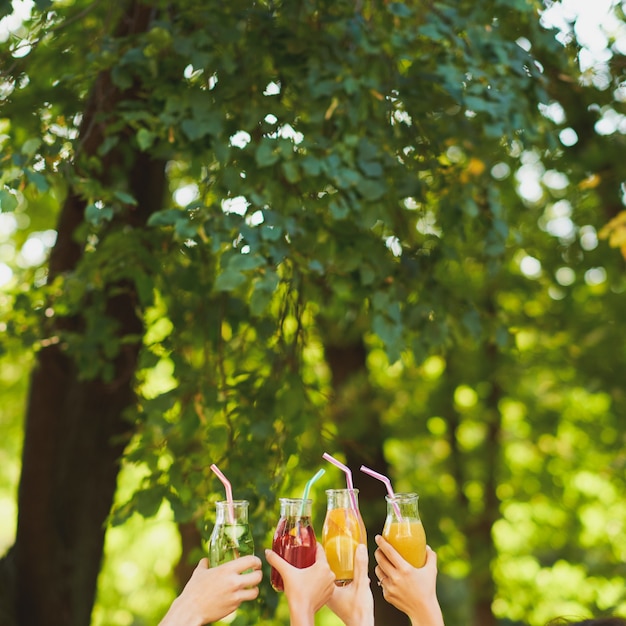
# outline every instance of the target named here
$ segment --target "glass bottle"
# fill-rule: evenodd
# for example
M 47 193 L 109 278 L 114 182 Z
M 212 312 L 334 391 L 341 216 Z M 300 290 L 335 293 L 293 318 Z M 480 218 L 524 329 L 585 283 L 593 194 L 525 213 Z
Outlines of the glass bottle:
M 280 517 L 273 538 L 272 549 L 289 563 L 298 568 L 305 568 L 314 564 L 316 555 L 316 539 L 311 519 L 312 500 L 299 498 L 280 498 Z M 284 591 L 283 580 L 277 570 L 271 568 L 270 580 L 273 588 L 277 591 Z
M 425 551 L 426 541 L 425 532 L 419 515 L 418 504 L 419 496 L 415 493 L 396 493 L 394 497 L 386 496 L 387 506 L 387 513 L 382 535 L 399 553 L 403 558 L 413 566 L 418 568 L 423 566 L 425 562 Z
M 253 539 L 248 521 L 248 510 L 249 502 L 245 500 L 236 500 L 231 502 L 225 501 L 216 501 L 216 521 L 210 537 L 208 549 L 210 566 L 214 567 L 242 556 L 254 554 L 254 546 Z
M 366 536 L 365 527 L 358 506 L 358 489 L 331 489 L 326 491 L 327 499 L 327 510 L 322 532 L 322 541 L 328 562 L 336 578 L 335 585 L 342 586 L 348 584 L 353 580 L 354 562 L 354 553 L 359 543 L 366 543 Z

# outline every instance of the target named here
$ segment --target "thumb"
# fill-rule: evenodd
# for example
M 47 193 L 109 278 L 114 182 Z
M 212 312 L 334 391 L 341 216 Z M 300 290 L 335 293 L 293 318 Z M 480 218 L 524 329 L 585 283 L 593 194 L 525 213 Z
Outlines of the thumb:
M 318 540 L 316 550 L 316 557 L 315 561 L 321 561 L 319 560 L 327 561 L 326 554 L 324 548 L 320 542 Z
M 273 550 L 267 549 L 265 551 L 265 556 L 268 563 L 273 567 L 275 567 L 278 561 L 281 560 L 278 554 L 276 554 Z
M 426 564 L 436 570 L 437 570 L 437 554 L 431 547 L 427 545 L 426 548 Z
M 209 563 L 208 558 L 204 557 L 199 561 L 197 567 L 196 565 L 196 569 L 208 569 L 209 567 Z
M 278 554 L 272 550 L 266 548 L 265 553 L 267 562 L 283 576 L 285 575 L 288 570 L 292 567 L 289 563 Z
M 359 578 L 362 576 L 367 576 L 369 558 L 367 546 L 364 544 L 359 544 L 356 549 L 355 554 L 355 573 L 354 571 L 355 578 Z

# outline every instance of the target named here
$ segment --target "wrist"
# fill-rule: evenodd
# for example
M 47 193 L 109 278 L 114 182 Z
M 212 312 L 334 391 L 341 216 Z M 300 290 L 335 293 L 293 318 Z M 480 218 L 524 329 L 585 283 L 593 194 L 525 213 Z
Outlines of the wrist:
M 315 620 L 314 616 L 316 612 L 310 607 L 301 606 L 298 602 L 288 602 L 290 618 L 290 626 L 314 626 Z
M 163 620 L 159 624 L 159 626 L 203 626 L 203 623 L 190 607 L 186 607 L 185 603 L 181 602 L 180 597 L 177 597 L 173 602 Z
M 425 605 L 418 610 L 419 611 L 409 613 L 409 618 L 412 626 L 445 626 L 444 623 L 442 613 L 438 603 Z
M 374 618 L 373 613 L 360 613 L 356 612 L 351 615 L 349 619 L 345 620 L 346 626 L 374 626 Z

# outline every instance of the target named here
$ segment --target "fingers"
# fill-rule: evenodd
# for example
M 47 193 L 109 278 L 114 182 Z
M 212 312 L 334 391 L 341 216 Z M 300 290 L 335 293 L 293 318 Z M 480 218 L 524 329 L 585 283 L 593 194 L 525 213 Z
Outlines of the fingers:
M 249 555 L 234 560 L 233 563 L 237 563 L 237 570 L 241 573 L 248 569 L 259 570 L 262 568 L 262 563 L 261 559 L 253 555 Z
M 326 562 L 327 560 L 325 551 L 321 543 L 318 540 L 316 548 L 316 557 L 315 561 L 318 562 L 316 561 L 322 560 Z
M 392 563 L 387 557 L 386 553 L 379 547 L 374 553 L 374 557 L 377 563 L 377 569 L 381 568 L 382 570 L 386 571 L 390 571 L 393 567 Z M 378 536 L 376 539 L 378 545 Z
M 258 585 L 253 587 L 250 587 L 243 589 L 239 592 L 238 600 L 238 604 L 245 602 L 254 600 L 258 597 L 259 593 L 259 589 Z
M 208 569 L 209 567 L 209 562 L 208 558 L 205 557 L 201 559 L 196 567 L 196 569 Z
M 213 569 L 221 568 L 225 571 L 233 571 L 239 574 L 241 574 L 247 570 L 260 570 L 262 567 L 262 562 L 257 556 L 251 555 L 241 557 L 225 563 Z
M 437 571 L 437 554 L 428 544 L 426 547 L 426 559 L 425 566 L 432 567 Z
M 366 577 L 369 583 L 369 579 L 367 574 L 368 570 L 368 562 L 369 560 L 367 546 L 363 544 L 359 544 L 355 552 L 354 574 L 354 578 L 358 580 L 362 577 Z
M 286 575 L 286 574 L 292 566 L 288 562 L 275 552 L 269 549 L 265 549 L 265 555 L 267 562 L 281 574 L 281 576 Z
M 249 587 L 256 586 L 261 582 L 263 575 L 262 570 L 253 570 L 252 572 L 244 573 L 240 574 L 240 582 L 241 586 L 245 588 Z
M 376 535 L 375 540 L 378 547 L 392 566 L 398 569 L 402 568 L 406 562 L 390 543 L 385 540 L 381 535 Z M 380 562 L 378 558 L 376 562 Z

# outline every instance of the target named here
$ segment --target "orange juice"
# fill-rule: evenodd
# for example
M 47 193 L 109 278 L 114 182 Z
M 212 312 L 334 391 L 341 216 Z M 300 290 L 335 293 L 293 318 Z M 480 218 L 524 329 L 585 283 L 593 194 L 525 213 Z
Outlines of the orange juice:
M 337 586 L 344 586 L 353 580 L 354 560 L 355 551 L 361 539 L 362 534 L 360 521 L 356 511 L 352 508 L 349 501 L 343 497 L 349 495 L 336 492 L 347 492 L 347 490 L 328 490 L 328 508 L 322 531 L 322 542 L 329 565 L 335 576 Z
M 386 496 L 387 506 L 387 514 L 382 535 L 399 553 L 403 558 L 413 566 L 419 568 L 425 564 L 426 554 L 425 550 L 426 542 L 425 532 L 420 517 L 418 505 L 419 496 L 415 493 L 398 493 L 393 496 Z
M 425 564 L 425 551 L 426 541 L 425 532 L 421 521 L 413 519 L 404 519 L 401 521 L 386 521 L 383 529 L 382 536 L 397 550 L 400 555 L 414 567 L 419 568 Z

